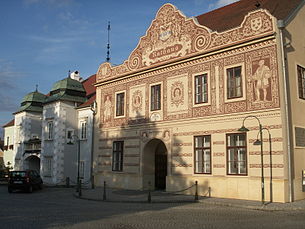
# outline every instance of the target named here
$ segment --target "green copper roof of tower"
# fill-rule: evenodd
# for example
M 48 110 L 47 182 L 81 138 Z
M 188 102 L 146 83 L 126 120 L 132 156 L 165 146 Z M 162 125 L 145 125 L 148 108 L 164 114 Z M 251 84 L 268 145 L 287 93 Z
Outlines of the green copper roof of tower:
M 25 96 L 24 97 L 21 102 L 21 106 L 17 112 L 15 113 L 18 113 L 24 111 L 38 112 L 42 112 L 43 103 L 44 103 L 47 96 L 37 91 L 36 91 L 29 93 Z
M 53 102 L 55 101 L 62 100 L 80 103 L 82 103 L 86 101 L 86 92 L 81 82 L 78 81 L 70 78 L 71 77 L 68 77 L 55 83 L 52 88 L 50 92 L 50 96 L 46 98 L 45 103 Z

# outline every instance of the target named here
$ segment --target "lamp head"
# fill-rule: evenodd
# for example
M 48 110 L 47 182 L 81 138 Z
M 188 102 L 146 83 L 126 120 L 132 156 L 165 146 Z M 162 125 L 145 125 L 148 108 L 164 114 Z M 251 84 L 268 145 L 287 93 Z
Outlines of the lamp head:
M 74 145 L 74 144 L 70 138 L 69 141 L 66 143 L 69 145 Z
M 261 141 L 258 139 L 252 144 L 255 145 L 261 145 Z
M 248 132 L 250 130 L 243 125 L 242 127 L 238 129 L 238 131 L 243 132 Z

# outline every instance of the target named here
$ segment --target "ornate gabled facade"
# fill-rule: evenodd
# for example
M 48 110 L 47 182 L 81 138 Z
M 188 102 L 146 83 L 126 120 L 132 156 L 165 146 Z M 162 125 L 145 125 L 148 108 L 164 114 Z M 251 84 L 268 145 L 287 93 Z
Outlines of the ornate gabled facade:
M 124 63 L 118 66 L 113 66 L 107 62 L 99 66 L 96 79 L 99 128 L 95 133 L 94 168 L 97 174 L 95 181 L 101 185 L 104 179 L 110 186 L 131 189 L 147 189 L 150 183 L 156 189 L 164 189 L 171 191 L 183 189 L 198 181 L 200 194 L 204 194 L 210 186 L 213 197 L 218 197 L 260 200 L 262 195 L 262 176 L 265 181 L 264 191 L 265 199 L 282 202 L 305 198 L 301 188 L 301 172 L 305 167 L 303 158 L 304 148 L 291 145 L 294 140 L 303 136 L 305 124 L 298 116 L 291 120 L 288 116 L 292 115 L 295 102 L 301 111 L 305 109 L 302 98 L 286 96 L 296 90 L 298 76 L 301 81 L 300 85 L 302 94 L 304 71 L 304 55 L 296 51 L 288 52 L 282 40 L 282 33 L 286 39 L 297 38 L 299 23 L 304 24 L 305 9 L 303 1 L 284 1 L 282 6 L 273 7 L 271 3 L 276 1 L 264 0 L 260 6 L 255 6 L 255 1 L 240 1 L 209 13 L 209 22 L 214 28 L 205 27 L 203 19 L 207 16 L 203 15 L 194 18 L 187 18 L 171 4 L 165 4 L 160 8 L 146 33 Z M 234 14 L 245 15 L 239 24 L 229 23 L 228 27 L 211 23 L 214 14 L 215 18 L 231 9 L 240 10 Z M 263 131 L 263 150 L 253 144 L 258 139 L 259 127 L 257 120 L 271 133 L 272 155 L 268 149 L 268 135 Z M 289 61 L 288 67 L 283 69 L 283 56 L 296 59 L 295 63 Z M 246 133 L 237 131 L 242 124 L 246 124 L 250 131 Z M 298 124 L 300 134 L 291 136 L 295 123 Z M 245 13 L 243 6 L 253 3 L 253 7 Z M 292 78 L 297 81 L 287 89 L 287 82 Z M 272 171 L 272 183 L 273 191 L 268 188 Z M 302 43 L 294 42 L 294 49 L 300 48 Z M 285 9 L 285 4 L 290 4 L 290 10 Z M 296 62 L 300 63 L 297 72 Z M 288 68 L 289 74 L 288 80 L 286 72 Z M 277 26 L 284 22 L 285 26 Z M 271 6 L 275 9 L 270 12 Z

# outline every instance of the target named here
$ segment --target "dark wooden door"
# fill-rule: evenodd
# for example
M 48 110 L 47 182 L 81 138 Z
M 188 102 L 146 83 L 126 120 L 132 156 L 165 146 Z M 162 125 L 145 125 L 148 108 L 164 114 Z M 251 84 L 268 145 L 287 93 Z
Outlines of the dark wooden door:
M 164 190 L 166 187 L 167 166 L 167 155 L 165 154 L 156 154 L 155 157 L 155 188 L 158 189 Z

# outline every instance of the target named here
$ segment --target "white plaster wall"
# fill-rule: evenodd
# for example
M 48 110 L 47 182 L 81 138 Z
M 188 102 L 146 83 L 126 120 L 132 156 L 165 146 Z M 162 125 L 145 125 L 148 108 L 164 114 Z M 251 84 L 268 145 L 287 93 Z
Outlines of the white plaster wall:
M 4 127 L 4 144 L 6 147 L 7 143 L 7 137 L 9 137 L 9 139 L 8 148 L 10 145 L 14 145 L 14 132 L 15 128 L 14 126 Z M 15 153 L 15 148 L 13 149 L 9 149 L 9 147 L 7 151 L 6 149 L 4 152 L 4 162 L 6 167 L 7 165 L 7 163 L 10 162 L 11 166 L 14 167 L 15 161 L 15 157 L 16 151 Z

